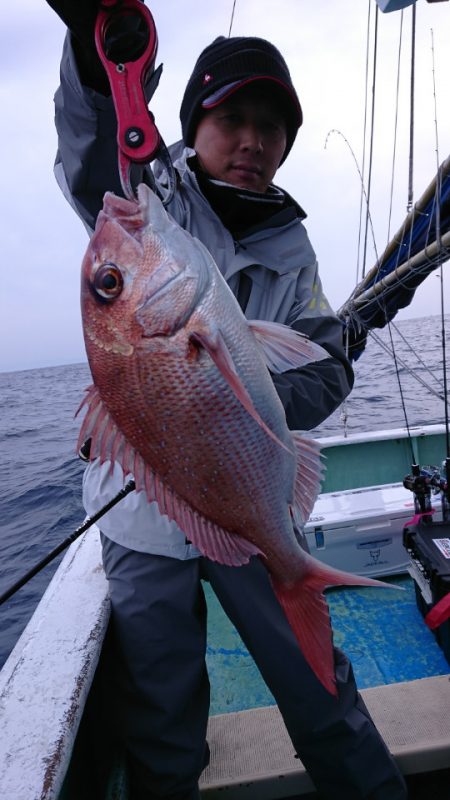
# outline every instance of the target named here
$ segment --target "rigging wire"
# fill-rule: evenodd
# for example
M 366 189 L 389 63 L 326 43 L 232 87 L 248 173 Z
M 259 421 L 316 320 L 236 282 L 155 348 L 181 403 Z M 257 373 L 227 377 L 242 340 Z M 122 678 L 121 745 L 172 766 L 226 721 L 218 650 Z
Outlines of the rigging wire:
M 432 63 L 433 100 L 434 104 L 434 118 L 435 140 L 436 164 L 437 177 L 436 180 L 436 240 L 439 246 L 441 245 L 441 230 L 440 207 L 440 200 L 442 189 L 442 176 L 439 168 L 440 164 L 439 159 L 439 141 L 437 117 L 437 100 L 435 74 L 435 59 L 433 30 L 431 28 L 431 41 Z
M 387 238 L 387 245 L 390 240 L 390 236 L 393 202 L 395 169 L 397 146 L 398 120 L 399 102 L 400 75 L 401 71 L 401 59 L 403 35 L 403 9 L 400 15 L 400 28 L 397 67 L 396 98 L 395 109 L 394 134 L 391 175 L 390 197 L 389 208 Z
M 236 2 L 236 0 L 233 0 L 233 4 L 230 22 L 228 34 L 228 38 L 230 38 L 234 17 Z
M 374 138 L 375 103 L 375 95 L 377 64 L 378 42 L 378 4 L 375 11 L 374 51 L 373 57 L 372 99 L 371 120 L 371 126 L 368 175 L 367 184 L 367 209 L 370 205 L 373 160 Z M 362 277 L 364 278 L 366 269 L 367 249 L 368 227 L 367 215 L 366 220 L 363 255 Z
M 411 49 L 411 60 L 410 99 L 410 137 L 409 160 L 408 189 L 407 212 L 411 211 L 413 203 L 413 198 L 414 194 L 413 185 L 414 159 L 414 128 L 415 106 L 415 53 L 416 31 L 416 4 L 414 3 L 412 7 Z
M 434 110 L 435 139 L 436 147 L 437 174 L 436 185 L 436 240 L 439 250 L 441 245 L 441 232 L 440 201 L 442 189 L 442 176 L 439 167 L 439 143 L 437 113 L 437 99 L 435 73 L 435 55 L 433 30 L 431 30 L 432 70 L 433 88 Z M 444 298 L 443 271 L 443 266 L 441 261 L 440 268 L 440 286 L 441 308 L 441 330 L 443 362 L 444 402 L 444 412 L 446 436 L 446 446 L 447 464 L 448 466 L 450 455 L 450 431 L 448 407 L 448 392 L 447 379 L 446 356 L 446 340 Z M 450 478 L 447 473 L 447 480 Z
M 417 461 L 415 454 L 413 442 L 410 432 L 409 422 L 399 367 L 399 360 L 393 339 L 392 330 L 389 320 L 387 325 L 392 351 L 400 399 L 401 404 L 408 436 L 408 440 L 411 456 L 411 463 L 416 465 Z M 413 138 L 413 119 L 410 115 L 410 143 Z M 392 181 L 394 176 L 395 166 L 395 142 L 394 145 L 394 153 L 392 171 Z M 411 227 L 408 257 L 409 256 L 412 243 L 412 225 Z M 412 174 L 412 158 L 413 154 L 410 147 L 410 174 Z M 411 94 L 413 94 L 413 75 L 411 72 L 410 79 Z M 413 41 L 415 41 L 415 26 L 413 26 Z M 413 12 L 415 15 L 415 4 L 413 4 Z M 412 45 L 412 51 L 416 47 Z M 402 32 L 402 27 L 400 31 L 400 37 Z
M 360 276 L 360 262 L 361 248 L 362 222 L 365 194 L 363 177 L 365 173 L 366 147 L 367 127 L 368 105 L 368 89 L 370 37 L 371 14 L 372 2 L 368 0 L 367 30 L 366 37 L 365 81 L 364 112 L 363 135 L 362 160 L 361 173 L 361 188 L 359 214 L 359 226 L 358 231 L 357 254 L 356 276 L 355 285 L 359 284 Z
M 405 421 L 405 425 L 407 432 L 407 437 L 411 455 L 411 464 L 417 464 L 417 458 L 416 458 L 410 430 L 408 415 L 404 396 L 402 382 L 400 376 L 399 363 L 399 359 L 394 345 L 392 333 L 392 327 L 389 322 L 387 326 L 391 343 L 392 355 L 394 360 L 395 370 L 400 398 L 403 413 Z
M 423 378 L 401 358 L 397 355 L 397 360 L 401 367 L 413 377 L 426 389 L 439 400 L 443 400 L 444 398 L 443 394 L 431 387 L 427 381 Z M 393 355 L 392 351 L 388 344 L 382 340 L 380 336 L 372 329 L 369 333 L 370 337 L 387 353 L 391 356 Z M 428 369 L 434 377 L 433 373 Z
M 369 203 L 369 197 L 365 187 L 363 175 L 360 168 L 354 151 L 350 143 L 344 134 L 339 129 L 333 128 L 327 134 L 324 146 L 326 150 L 330 136 L 333 134 L 337 134 L 342 138 L 349 149 L 356 167 L 359 177 L 361 185 L 361 193 L 364 198 L 366 207 L 366 225 L 370 226 L 370 229 L 372 238 L 372 242 L 377 262 L 379 259 L 372 217 L 370 212 Z
M 402 333 L 396 324 L 391 320 L 391 325 L 398 336 L 414 356 L 425 372 L 427 372 L 442 390 L 445 386 L 422 358 L 418 352 L 413 348 L 410 342 Z M 425 381 L 421 381 L 419 377 L 415 371 L 402 362 L 400 361 L 401 365 L 408 370 L 411 374 L 415 376 L 418 381 L 428 388 L 430 392 L 440 399 L 444 399 L 444 396 L 437 391 L 432 389 Z

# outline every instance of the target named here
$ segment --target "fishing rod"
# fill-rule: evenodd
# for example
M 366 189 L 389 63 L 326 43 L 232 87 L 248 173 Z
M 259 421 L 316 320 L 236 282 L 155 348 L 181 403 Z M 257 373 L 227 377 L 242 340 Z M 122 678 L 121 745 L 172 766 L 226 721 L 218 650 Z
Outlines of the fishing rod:
M 420 469 L 418 464 L 412 464 L 412 475 L 405 478 L 404 486 L 413 492 L 416 511 L 425 514 L 424 519 L 431 525 L 432 519 L 427 512 L 431 512 L 431 491 L 440 492 L 442 509 L 442 521 L 445 526 L 450 520 L 450 423 L 448 409 L 448 392 L 446 354 L 446 339 L 443 276 L 442 259 L 440 265 L 441 334 L 442 342 L 445 437 L 446 455 L 439 470 Z M 433 186 L 435 203 L 435 241 L 438 251 L 442 250 L 444 235 L 441 230 L 441 209 L 443 174 L 443 169 L 439 167 L 439 151 L 436 92 L 434 62 L 434 44 L 433 31 L 431 31 L 432 49 L 434 113 L 437 170 L 435 181 Z M 432 629 L 437 625 L 449 616 L 450 606 L 447 598 L 444 611 L 444 617 L 440 616 L 440 612 L 436 614 L 436 620 L 431 625 Z
M 137 487 L 134 480 L 130 480 L 106 505 L 91 517 L 87 517 L 83 524 L 74 531 L 62 542 L 18 580 L 8 589 L 0 595 L 0 606 L 4 603 L 48 564 L 62 552 L 82 534 L 87 530 L 99 519 L 126 496 Z

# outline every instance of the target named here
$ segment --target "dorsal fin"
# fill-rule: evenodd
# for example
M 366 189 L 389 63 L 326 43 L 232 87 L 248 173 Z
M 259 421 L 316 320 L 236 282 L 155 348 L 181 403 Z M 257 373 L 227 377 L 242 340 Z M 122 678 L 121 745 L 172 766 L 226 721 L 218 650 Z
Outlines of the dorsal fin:
M 320 447 L 314 439 L 307 438 L 298 431 L 291 432 L 296 453 L 297 467 L 294 488 L 294 500 L 292 510 L 295 522 L 301 527 L 306 523 L 313 509 L 319 491 L 325 468 L 321 460 Z

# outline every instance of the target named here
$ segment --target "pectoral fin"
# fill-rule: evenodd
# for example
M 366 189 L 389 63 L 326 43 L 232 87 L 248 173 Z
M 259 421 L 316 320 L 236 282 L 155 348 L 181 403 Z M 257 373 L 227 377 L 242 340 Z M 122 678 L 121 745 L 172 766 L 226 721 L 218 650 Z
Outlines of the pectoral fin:
M 270 429 L 263 420 L 256 409 L 248 392 L 237 372 L 232 356 L 220 330 L 216 327 L 205 331 L 199 330 L 191 334 L 190 340 L 204 348 L 213 361 L 241 404 L 257 423 L 272 440 L 292 455 L 293 453 Z
M 311 362 L 318 361 L 329 357 L 329 353 L 319 345 L 309 339 L 306 335 L 283 324 L 259 320 L 250 320 L 248 324 L 260 346 L 268 368 L 273 372 L 280 373 L 287 370 L 301 367 Z

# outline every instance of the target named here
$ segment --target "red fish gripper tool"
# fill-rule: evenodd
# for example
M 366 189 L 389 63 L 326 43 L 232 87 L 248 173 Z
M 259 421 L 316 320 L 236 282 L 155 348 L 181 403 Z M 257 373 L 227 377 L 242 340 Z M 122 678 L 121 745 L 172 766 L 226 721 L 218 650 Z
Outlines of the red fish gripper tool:
M 95 39 L 97 50 L 109 80 L 118 123 L 117 137 L 119 174 L 125 197 L 135 200 L 135 194 L 131 181 L 131 172 L 133 164 L 148 164 L 159 155 L 163 161 L 169 174 L 172 167 L 169 156 L 147 104 L 144 87 L 147 77 L 153 72 L 158 43 L 156 29 L 153 18 L 149 10 L 141 0 L 103 0 L 96 18 Z M 145 45 L 143 51 L 141 41 L 136 60 L 122 61 L 112 60 L 110 56 L 115 47 L 110 44 L 115 42 L 121 33 L 121 27 L 128 22 L 138 24 L 141 32 L 145 31 Z

